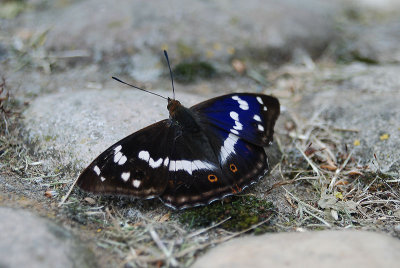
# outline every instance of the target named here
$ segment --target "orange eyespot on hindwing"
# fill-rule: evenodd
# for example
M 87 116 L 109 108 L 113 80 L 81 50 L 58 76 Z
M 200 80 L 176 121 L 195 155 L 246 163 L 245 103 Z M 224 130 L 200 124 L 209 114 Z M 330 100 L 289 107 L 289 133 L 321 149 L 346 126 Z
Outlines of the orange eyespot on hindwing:
M 212 174 L 208 175 L 208 180 L 213 183 L 214 181 L 215 183 L 218 179 L 218 177 L 216 175 Z
M 238 170 L 235 164 L 231 163 L 233 164 L 230 164 L 229 169 L 230 167 L 230 170 L 234 173 L 238 171 Z

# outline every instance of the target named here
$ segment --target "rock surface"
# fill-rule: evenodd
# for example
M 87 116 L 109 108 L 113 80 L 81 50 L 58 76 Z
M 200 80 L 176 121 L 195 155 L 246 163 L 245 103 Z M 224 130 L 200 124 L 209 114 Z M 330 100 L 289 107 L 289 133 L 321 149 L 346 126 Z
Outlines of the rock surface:
M 61 227 L 44 219 L 40 218 L 29 212 L 18 209 L 0 207 L 0 267 L 83 267 L 92 267 L 96 266 L 93 253 L 88 249 L 81 245 L 68 231 Z
M 397 45 L 400 41 L 400 33 L 398 30 L 400 26 L 400 21 L 398 18 L 392 19 L 380 24 L 372 24 L 367 27 L 364 25 L 353 28 L 346 33 L 350 38 L 346 40 L 346 49 L 352 58 L 366 62 L 373 63 L 382 63 L 391 64 L 400 62 L 400 47 Z M 400 11 L 398 11 L 399 15 Z
M 146 126 L 169 117 L 165 100 L 149 94 L 130 90 L 110 90 L 90 90 L 51 94 L 34 100 L 24 114 L 24 120 L 26 127 L 28 140 L 36 145 L 37 152 L 46 154 L 44 165 L 50 169 L 56 165 L 67 166 L 80 170 L 86 166 L 100 153 L 119 140 Z M 189 107 L 201 100 L 198 96 L 187 94 L 177 93 L 177 98 L 181 100 L 183 104 Z M 166 95 L 170 94 L 165 92 L 157 92 Z
M 273 61 L 281 62 L 289 60 L 295 47 L 304 49 L 314 55 L 319 55 L 335 35 L 334 17 L 342 8 L 338 2 L 324 2 L 313 0 L 299 2 L 291 0 L 277 1 L 250 0 L 244 4 L 240 1 L 193 2 L 189 3 L 181 0 L 167 1 L 119 1 L 117 5 L 109 5 L 108 1 L 91 0 L 75 2 L 62 8 L 56 4 L 38 14 L 34 13 L 25 13 L 18 22 L 29 31 L 44 31 L 52 24 L 52 29 L 48 32 L 47 46 L 57 51 L 68 50 L 85 50 L 94 57 L 101 58 L 102 53 L 116 55 L 123 53 L 146 53 L 150 49 L 154 52 L 166 47 L 175 58 L 186 58 L 196 56 L 212 58 L 229 58 L 235 50 L 248 50 L 252 48 L 255 58 L 259 58 L 268 49 L 274 49 L 268 57 Z
M 208 267 L 318 267 L 363 267 L 367 268 L 372 267 L 398 267 L 398 253 L 400 249 L 400 241 L 389 236 L 376 233 L 361 231 L 319 231 L 315 232 L 268 234 L 259 236 L 239 238 L 221 245 L 217 247 L 198 259 L 193 268 Z

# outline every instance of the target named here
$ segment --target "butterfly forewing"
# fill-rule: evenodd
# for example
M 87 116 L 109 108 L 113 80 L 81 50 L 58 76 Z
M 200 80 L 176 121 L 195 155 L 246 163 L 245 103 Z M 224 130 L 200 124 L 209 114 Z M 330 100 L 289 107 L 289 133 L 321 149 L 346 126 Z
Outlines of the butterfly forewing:
M 249 142 L 259 146 L 267 146 L 272 139 L 274 125 L 280 113 L 279 104 L 278 100 L 273 97 L 261 94 L 243 93 L 238 94 L 230 94 L 214 98 L 198 104 L 190 108 L 194 112 L 199 115 L 200 121 L 204 124 L 210 124 L 241 137 Z
M 130 195 L 140 197 L 151 197 L 160 195 L 166 187 L 169 161 L 169 156 L 173 145 L 170 141 L 174 139 L 175 135 L 175 128 L 169 128 L 170 120 L 163 120 L 128 136 L 115 144 L 109 148 L 94 160 L 84 171 L 78 179 L 77 184 L 84 190 L 95 193 L 114 194 Z

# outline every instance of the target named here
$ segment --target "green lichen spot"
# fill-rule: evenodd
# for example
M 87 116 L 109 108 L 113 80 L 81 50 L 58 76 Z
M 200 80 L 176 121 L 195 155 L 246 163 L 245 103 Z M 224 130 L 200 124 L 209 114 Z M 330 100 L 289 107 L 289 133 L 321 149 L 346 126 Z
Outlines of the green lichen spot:
M 43 138 L 46 142 L 53 141 L 57 138 L 54 137 L 49 135 L 45 135 Z
M 253 196 L 234 196 L 230 198 L 215 202 L 207 206 L 190 209 L 184 211 L 178 216 L 178 220 L 183 224 L 187 224 L 192 228 L 206 227 L 216 223 L 220 222 L 229 217 L 231 218 L 219 226 L 230 231 L 239 231 L 244 230 L 270 217 L 274 212 L 272 203 L 267 201 L 258 199 Z M 259 227 L 254 230 L 255 234 L 264 233 L 269 231 L 273 231 L 273 228 L 266 223 L 266 224 Z
M 214 77 L 216 73 L 216 72 L 215 68 L 210 64 L 206 62 L 188 62 L 184 63 L 181 63 L 176 66 L 173 71 L 174 75 L 174 78 L 178 81 L 182 83 L 189 83 L 194 81 L 199 78 L 205 79 Z
M 192 57 L 195 53 L 192 46 L 188 45 L 182 41 L 180 41 L 177 43 L 177 47 L 179 55 L 183 58 L 188 58 Z

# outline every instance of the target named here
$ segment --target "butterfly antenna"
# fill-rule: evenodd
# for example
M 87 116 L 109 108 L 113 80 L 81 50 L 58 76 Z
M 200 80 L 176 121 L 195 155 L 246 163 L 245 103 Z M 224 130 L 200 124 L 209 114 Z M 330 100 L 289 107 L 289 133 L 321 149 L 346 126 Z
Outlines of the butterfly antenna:
M 146 90 L 130 84 L 121 80 L 116 77 L 112 76 L 112 80 L 113 79 L 119 82 L 129 86 L 143 91 L 149 93 L 160 97 L 164 99 L 168 99 L 167 100 L 169 99 L 165 97 L 156 93 Z
M 166 50 L 164 50 L 164 54 L 167 61 L 170 73 L 170 75 L 172 83 L 173 95 L 173 99 L 175 99 L 175 95 L 174 84 L 172 71 L 171 69 L 169 60 L 168 55 Z

